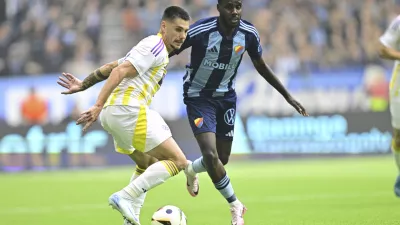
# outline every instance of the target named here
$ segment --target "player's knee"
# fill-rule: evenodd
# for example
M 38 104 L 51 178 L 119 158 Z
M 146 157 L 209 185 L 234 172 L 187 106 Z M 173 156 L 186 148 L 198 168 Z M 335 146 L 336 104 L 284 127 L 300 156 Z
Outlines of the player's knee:
M 169 159 L 169 160 L 173 162 L 179 171 L 184 170 L 186 167 L 188 163 L 186 158 L 183 154 L 175 156 L 174 157 Z
M 142 169 L 146 169 L 150 166 L 158 161 L 156 158 L 150 157 L 152 158 L 147 158 L 142 161 L 139 161 L 136 163 L 138 167 Z
M 203 151 L 203 160 L 206 166 L 206 167 L 211 168 L 215 168 L 218 164 L 219 159 L 217 154 L 216 151 L 208 150 L 210 151 Z
M 134 151 L 133 153 L 128 156 L 135 162 L 138 167 L 142 169 L 146 169 L 151 165 L 158 161 L 157 159 L 151 156 L 139 151 Z

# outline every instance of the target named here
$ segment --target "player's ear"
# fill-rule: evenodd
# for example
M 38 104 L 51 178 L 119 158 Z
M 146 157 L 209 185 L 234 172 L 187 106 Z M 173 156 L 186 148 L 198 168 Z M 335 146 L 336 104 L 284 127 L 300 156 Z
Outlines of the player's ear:
M 166 22 L 167 21 L 163 20 L 162 19 L 160 28 L 163 34 L 164 32 L 165 34 L 166 28 Z

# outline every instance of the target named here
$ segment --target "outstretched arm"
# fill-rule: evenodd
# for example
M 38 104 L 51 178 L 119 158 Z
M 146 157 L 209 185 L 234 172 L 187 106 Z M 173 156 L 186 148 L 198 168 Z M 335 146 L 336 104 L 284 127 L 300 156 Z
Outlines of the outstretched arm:
M 63 77 L 60 76 L 58 81 L 57 82 L 57 83 L 68 90 L 65 91 L 61 93 L 63 94 L 72 94 L 78 92 L 83 91 L 100 82 L 107 79 L 110 75 L 112 70 L 118 66 L 118 60 L 105 64 L 91 73 L 82 81 L 77 78 L 73 75 L 69 73 L 62 73 Z
M 85 124 L 83 131 L 86 131 L 91 124 L 96 121 L 99 114 L 108 98 L 111 94 L 114 89 L 119 85 L 124 78 L 130 77 L 132 78 L 138 75 L 138 73 L 134 66 L 128 61 L 125 62 L 113 69 L 107 80 L 104 85 L 99 94 L 95 105 L 85 112 L 82 113 L 80 117 L 77 121 L 77 124 Z
M 274 73 L 270 68 L 265 62 L 262 57 L 257 57 L 259 58 L 252 58 L 252 61 L 254 66 L 260 75 L 272 86 L 285 98 L 287 102 L 293 106 L 298 112 L 304 116 L 308 116 L 307 112 L 306 111 L 302 105 L 294 99 L 282 84 L 278 78 L 276 77 Z
M 278 78 L 276 77 L 274 73 L 261 57 L 260 57 L 256 59 L 252 59 L 252 62 L 254 66 L 260 75 L 272 86 L 286 99 L 291 96 L 290 95 L 289 93 L 286 89 L 282 84 Z
M 82 83 L 82 91 L 87 89 L 97 83 L 107 79 L 110 75 L 113 69 L 117 67 L 118 65 L 118 61 L 113 61 L 102 66 L 94 71 L 85 78 Z
M 393 48 L 389 47 L 386 46 L 381 43 L 379 45 L 379 52 L 378 52 L 380 57 L 384 59 L 395 60 L 400 60 L 400 51 L 397 50 Z

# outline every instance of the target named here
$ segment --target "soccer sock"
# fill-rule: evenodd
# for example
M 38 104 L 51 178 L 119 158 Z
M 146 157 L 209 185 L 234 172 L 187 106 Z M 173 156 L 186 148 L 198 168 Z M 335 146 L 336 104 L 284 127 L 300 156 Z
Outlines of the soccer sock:
M 395 141 L 393 138 L 392 142 L 392 146 L 391 147 L 395 160 L 399 173 L 400 173 L 400 148 L 396 147 L 395 145 Z
M 219 182 L 215 183 L 214 184 L 215 188 L 219 190 L 219 191 L 224 197 L 228 202 L 231 205 L 235 204 L 237 200 L 235 193 L 229 178 L 226 174 Z
M 179 171 L 175 163 L 169 160 L 163 160 L 165 161 L 160 161 L 153 164 L 144 171 L 145 172 L 135 179 L 127 186 L 121 190 L 122 194 L 127 193 L 131 197 L 137 199 L 141 194 L 145 193 L 151 189 L 163 183 L 168 179 L 178 174 Z
M 137 197 L 135 203 L 138 203 L 136 204 L 135 205 L 135 213 L 138 218 L 139 218 L 140 214 L 141 207 L 143 206 L 147 193 L 142 193 L 141 195 Z M 143 173 L 144 173 L 145 169 L 139 168 L 141 167 L 136 166 L 135 172 L 133 174 L 131 178 L 129 183 L 131 183 Z
M 208 171 L 206 169 L 203 161 L 203 157 L 201 157 L 197 159 L 192 163 L 192 168 L 195 173 L 200 173 Z

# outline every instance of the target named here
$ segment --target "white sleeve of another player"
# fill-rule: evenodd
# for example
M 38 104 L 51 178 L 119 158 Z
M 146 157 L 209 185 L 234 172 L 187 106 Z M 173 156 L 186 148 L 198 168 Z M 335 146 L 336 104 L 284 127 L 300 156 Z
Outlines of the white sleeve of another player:
M 137 44 L 127 55 L 124 59 L 123 61 L 129 61 L 135 68 L 138 72 L 138 76 L 142 75 L 150 69 L 155 64 L 156 60 L 156 55 L 158 47 L 162 47 L 163 43 L 161 39 L 159 38 L 146 38 Z
M 125 57 L 118 59 L 118 65 L 122 64 L 124 62 L 125 58 Z
M 397 49 L 397 44 L 400 38 L 400 17 L 398 17 L 394 20 L 393 20 L 382 36 L 380 38 L 380 42 L 387 47 L 395 49 Z

